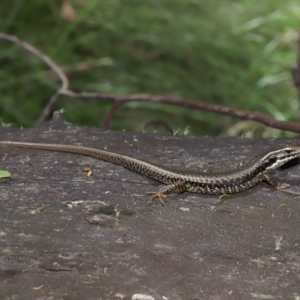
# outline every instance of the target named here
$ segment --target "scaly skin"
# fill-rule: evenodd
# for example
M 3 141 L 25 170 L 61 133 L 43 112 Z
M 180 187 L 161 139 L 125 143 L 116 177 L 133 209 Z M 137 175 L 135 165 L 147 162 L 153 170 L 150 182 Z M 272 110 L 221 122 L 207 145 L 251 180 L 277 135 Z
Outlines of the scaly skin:
M 280 167 L 289 161 L 300 156 L 300 146 L 286 146 L 271 150 L 252 159 L 238 168 L 219 173 L 192 172 L 184 171 L 176 171 L 142 160 L 112 152 L 98 149 L 80 146 L 59 144 L 34 143 L 24 142 L 0 141 L 0 146 L 6 146 L 35 149 L 74 153 L 93 157 L 125 167 L 150 178 L 166 184 L 158 192 L 148 193 L 153 195 L 149 201 L 155 198 L 159 198 L 161 202 L 169 193 L 189 192 L 207 194 L 231 194 L 241 192 L 247 190 L 264 181 L 273 186 L 279 186 L 267 175 L 272 171 Z

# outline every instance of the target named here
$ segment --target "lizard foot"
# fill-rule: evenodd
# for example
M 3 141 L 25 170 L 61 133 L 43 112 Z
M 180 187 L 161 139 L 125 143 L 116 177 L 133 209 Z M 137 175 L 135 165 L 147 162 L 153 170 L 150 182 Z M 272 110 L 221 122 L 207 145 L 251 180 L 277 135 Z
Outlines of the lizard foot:
M 285 183 L 281 183 L 277 185 L 278 190 L 279 189 L 283 189 L 290 186 L 290 185 Z
M 148 199 L 148 204 L 151 204 L 154 199 L 157 198 L 158 198 L 161 204 L 164 205 L 164 203 L 163 199 L 166 199 L 167 195 L 163 193 L 159 192 L 148 192 L 146 193 L 154 196 L 151 196 L 149 200 Z

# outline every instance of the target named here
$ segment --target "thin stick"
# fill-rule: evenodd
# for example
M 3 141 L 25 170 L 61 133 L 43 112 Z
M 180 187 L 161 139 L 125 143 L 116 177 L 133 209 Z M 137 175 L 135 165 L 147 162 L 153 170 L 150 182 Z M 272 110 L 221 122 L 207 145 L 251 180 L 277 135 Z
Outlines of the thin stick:
M 104 126 L 108 127 L 111 119 L 118 108 L 124 104 L 131 101 L 146 102 L 162 103 L 195 109 L 202 111 L 206 111 L 218 114 L 226 115 L 242 119 L 253 120 L 270 127 L 293 132 L 300 133 L 300 123 L 276 120 L 270 116 L 257 111 L 250 111 L 232 108 L 227 106 L 212 104 L 184 98 L 169 96 L 142 94 L 119 95 L 97 92 L 76 92 L 69 89 L 69 82 L 67 77 L 64 72 L 53 60 L 36 48 L 28 43 L 19 39 L 18 37 L 9 35 L 4 33 L 0 33 L 0 39 L 6 40 L 16 44 L 34 55 L 46 63 L 57 75 L 62 83 L 60 88 L 51 98 L 45 107 L 37 122 L 38 125 L 44 122 L 49 115 L 54 104 L 61 95 L 69 98 L 90 99 L 111 100 L 113 104 L 110 110 L 107 114 L 104 120 Z M 294 75 L 295 86 L 297 86 L 297 82 Z
M 52 59 L 30 44 L 26 42 L 19 39 L 18 37 L 10 35 L 3 33 L 0 32 L 0 38 L 4 40 L 12 42 L 20 46 L 40 59 L 46 63 L 57 75 L 61 81 L 62 83 L 61 89 L 68 89 L 69 85 L 69 83 L 68 79 L 62 70 Z

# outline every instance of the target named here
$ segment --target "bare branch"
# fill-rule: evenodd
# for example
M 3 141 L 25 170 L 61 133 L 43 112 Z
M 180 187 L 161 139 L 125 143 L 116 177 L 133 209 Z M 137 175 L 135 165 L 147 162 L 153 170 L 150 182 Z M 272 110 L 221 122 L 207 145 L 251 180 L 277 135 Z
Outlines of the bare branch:
M 60 80 L 61 80 L 62 84 L 61 88 L 64 89 L 68 89 L 69 85 L 68 79 L 64 73 L 58 65 L 52 61 L 52 59 L 30 44 L 26 42 L 19 39 L 18 37 L 10 35 L 3 33 L 0 32 L 0 39 L 1 39 L 12 42 L 20 46 L 37 57 L 43 61 L 56 73 Z
M 53 95 L 47 103 L 38 119 L 35 124 L 37 126 L 42 124 L 49 116 L 51 112 L 51 110 L 55 102 L 56 102 L 60 95 L 59 91 Z
M 292 68 L 292 74 L 294 85 L 298 92 L 299 97 L 300 95 L 300 34 L 298 35 L 297 52 L 297 58 L 295 63 L 293 67 Z
M 113 102 L 110 108 L 107 112 L 103 119 L 102 126 L 103 129 L 108 129 L 109 127 L 110 122 L 113 117 L 113 116 L 117 109 L 123 105 L 123 103 L 117 101 L 113 101 Z
M 152 95 L 144 94 L 122 95 L 117 95 L 105 93 L 95 93 L 83 92 L 77 93 L 69 90 L 59 91 L 63 95 L 71 98 L 92 99 L 104 99 L 118 102 L 118 107 L 127 102 L 133 101 L 144 102 L 151 102 L 168 104 L 195 109 L 202 111 L 206 111 L 219 114 L 226 115 L 242 119 L 253 120 L 277 129 L 300 133 L 300 123 L 283 121 L 277 120 L 267 115 L 257 111 L 250 111 L 232 108 L 225 106 L 206 103 L 195 100 L 181 98 L 176 96 L 172 97 L 173 96 Z M 113 111 L 110 111 L 110 116 L 108 119 L 111 119 L 113 113 L 114 113 L 116 109 L 114 106 Z M 107 119 L 106 120 L 105 126 L 109 126 Z
M 131 101 L 161 103 L 196 109 L 202 111 L 206 111 L 219 114 L 226 115 L 242 119 L 253 120 L 261 123 L 273 128 L 300 133 L 300 123 L 281 121 L 275 119 L 270 116 L 257 111 L 252 112 L 246 110 L 236 109 L 225 106 L 205 103 L 195 100 L 187 99 L 174 96 L 151 95 L 147 94 L 119 95 L 97 92 L 76 92 L 69 89 L 69 81 L 63 70 L 47 56 L 31 45 L 14 36 L 8 35 L 4 33 L 0 33 L 0 38 L 14 43 L 20 46 L 45 62 L 58 76 L 62 83 L 61 87 L 51 98 L 45 107 L 37 122 L 39 124 L 44 121 L 48 117 L 55 102 L 60 96 L 64 96 L 70 98 L 110 100 L 114 102 L 104 119 L 103 126 L 107 128 L 111 119 L 118 108 L 124 104 Z M 298 80 L 298 70 L 297 65 L 294 70 L 294 80 L 296 87 L 298 87 L 300 80 Z M 300 64 L 298 59 L 297 64 Z

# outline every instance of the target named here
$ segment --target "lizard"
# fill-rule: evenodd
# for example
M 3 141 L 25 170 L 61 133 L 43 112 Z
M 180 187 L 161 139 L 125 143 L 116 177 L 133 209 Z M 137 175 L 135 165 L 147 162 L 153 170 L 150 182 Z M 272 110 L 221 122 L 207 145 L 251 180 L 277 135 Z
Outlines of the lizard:
M 158 198 L 162 204 L 164 199 L 167 197 L 167 194 L 174 193 L 188 192 L 212 195 L 232 194 L 245 191 L 262 182 L 266 182 L 269 186 L 284 188 L 287 184 L 278 184 L 268 175 L 274 170 L 282 166 L 286 163 L 296 158 L 300 158 L 300 146 L 294 145 L 289 145 L 270 150 L 251 159 L 237 168 L 221 172 L 212 173 L 202 172 L 194 172 L 183 170 L 176 170 L 143 160 L 124 155 L 117 153 L 99 149 L 74 145 L 59 144 L 37 143 L 9 141 L 0 141 L 0 146 L 25 148 L 74 153 L 92 157 L 125 167 L 138 173 L 165 184 L 155 192 L 148 192 L 151 196 L 148 202 L 152 202 L 153 199 Z

